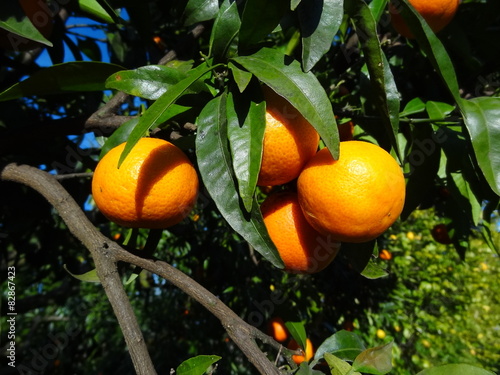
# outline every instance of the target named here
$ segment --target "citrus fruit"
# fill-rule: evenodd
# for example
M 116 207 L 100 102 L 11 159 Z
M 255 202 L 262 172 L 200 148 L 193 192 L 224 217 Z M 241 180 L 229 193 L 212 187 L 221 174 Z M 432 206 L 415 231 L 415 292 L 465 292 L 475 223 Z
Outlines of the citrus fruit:
M 385 249 L 382 249 L 379 255 L 380 259 L 387 260 L 391 260 L 392 258 L 392 253 Z
M 293 273 L 314 273 L 323 270 L 335 257 L 340 247 L 340 243 L 332 240 L 329 235 L 323 235 L 317 232 L 307 221 L 303 214 L 298 202 L 297 193 L 290 191 L 282 191 L 268 196 L 262 204 L 261 209 L 265 225 L 271 239 L 275 245 L 285 265 L 284 270 Z
M 284 184 L 297 178 L 306 162 L 316 153 L 319 142 L 319 136 L 317 132 L 301 114 L 286 100 L 268 88 L 263 88 L 266 101 L 266 123 L 264 135 L 261 167 L 257 185 L 262 186 L 274 186 Z
M 284 322 L 280 317 L 274 317 L 269 321 L 268 326 L 268 334 L 273 337 L 276 341 L 281 342 L 285 342 L 288 338 L 288 331 Z
M 25 15 L 37 30 L 47 39 L 52 33 L 54 25 L 54 12 L 49 7 L 46 0 L 18 0 L 19 3 Z M 43 45 L 32 40 L 20 36 L 4 29 L 0 29 L 0 47 L 13 51 L 27 51 Z
M 340 142 L 340 156 L 338 160 L 334 160 L 326 147 L 320 150 L 309 162 L 299 176 L 297 184 L 299 202 L 307 220 L 319 232 L 332 234 L 332 240 L 357 243 L 369 241 L 377 237 L 390 227 L 399 216 L 403 208 L 405 196 L 405 182 L 403 174 L 399 166 L 393 157 L 379 146 L 363 141 Z
M 383 330 L 382 329 L 378 329 L 376 332 L 376 336 L 380 339 L 384 339 L 386 336 L 386 332 Z
M 438 224 L 432 228 L 431 234 L 435 241 L 442 244 L 450 244 L 453 242 L 452 241 L 449 235 L 447 226 L 444 224 Z
M 132 149 L 118 169 L 118 162 L 121 154 L 125 147 L 124 143 L 110 150 L 99 162 L 94 173 L 92 183 L 92 194 L 98 208 L 109 220 L 126 227 L 145 228 L 165 228 L 178 223 L 189 214 L 193 207 L 197 198 L 199 182 L 197 174 L 189 159 L 178 147 L 164 140 L 151 138 L 142 138 Z
M 314 355 L 314 348 L 312 343 L 310 339 L 308 338 L 307 337 L 306 342 L 305 355 L 293 355 L 292 358 L 297 365 L 299 365 L 304 361 L 309 361 Z M 288 345 L 288 349 L 295 350 L 299 348 L 299 347 L 296 341 L 292 339 Z
M 454 17 L 460 2 L 460 0 L 409 0 L 410 3 L 415 9 L 425 20 L 431 29 L 436 33 L 443 29 L 447 25 L 449 24 Z M 389 3 L 389 9 L 391 16 L 391 22 L 396 31 L 401 35 L 408 38 L 414 38 L 413 34 L 402 18 L 397 8 L 397 1 L 394 0 Z

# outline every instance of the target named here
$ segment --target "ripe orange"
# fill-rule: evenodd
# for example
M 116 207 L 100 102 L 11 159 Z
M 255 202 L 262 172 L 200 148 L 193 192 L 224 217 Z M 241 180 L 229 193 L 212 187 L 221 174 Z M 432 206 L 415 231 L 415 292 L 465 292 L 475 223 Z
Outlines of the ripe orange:
M 452 241 L 449 235 L 447 226 L 444 224 L 438 224 L 432 229 L 431 234 L 435 241 L 442 244 L 450 244 L 453 242 Z
M 367 142 L 357 141 L 340 142 L 340 156 L 338 160 L 333 159 L 328 149 L 324 148 L 315 155 L 306 166 L 300 175 L 297 184 L 299 203 L 309 223 L 317 230 L 322 233 L 328 233 L 332 235 L 333 240 L 348 242 L 365 242 L 376 238 L 392 225 L 399 216 L 403 208 L 405 196 L 405 182 L 403 174 L 399 166 L 393 157 L 379 146 Z
M 303 355 L 293 355 L 292 358 L 297 365 L 299 365 L 304 361 L 308 361 L 313 358 L 314 354 L 314 348 L 312 343 L 310 339 L 308 337 L 306 340 L 305 356 Z M 288 349 L 295 350 L 299 348 L 299 347 L 296 341 L 292 339 L 288 345 Z
M 54 12 L 49 7 L 46 0 L 18 0 L 19 4 L 24 12 L 25 16 L 29 19 L 35 28 L 47 39 L 52 33 L 54 25 Z M 4 29 L 0 29 L 0 47 L 13 51 L 27 51 L 43 45 L 33 41 L 22 37 L 16 34 L 9 32 Z
M 385 249 L 382 249 L 379 255 L 380 259 L 387 260 L 391 260 L 392 258 L 392 253 Z
M 273 337 L 276 341 L 281 342 L 285 342 L 288 338 L 288 330 L 283 320 L 284 319 L 282 319 L 278 317 L 274 317 L 269 321 L 268 326 L 268 334 Z
M 262 186 L 272 186 L 284 184 L 298 177 L 303 167 L 312 156 L 316 153 L 319 142 L 319 136 L 315 129 L 304 118 L 290 103 L 265 86 L 264 93 L 266 101 L 266 124 L 264 136 L 262 160 L 260 172 L 257 185 Z
M 454 17 L 460 2 L 460 0 L 408 0 L 415 9 L 425 20 L 433 31 L 436 33 L 443 29 L 445 26 L 449 24 Z M 389 10 L 391 14 L 391 22 L 396 31 L 403 36 L 410 38 L 414 38 L 413 34 L 405 23 L 397 8 L 397 0 L 392 0 L 389 4 Z
M 289 191 L 284 191 L 273 194 L 267 197 L 261 206 L 261 210 L 265 224 L 271 239 L 274 243 L 285 265 L 284 270 L 293 273 L 315 273 L 320 271 L 330 264 L 338 252 L 341 244 L 333 240 L 327 235 L 322 235 L 312 228 L 304 216 L 298 202 L 297 193 Z
M 92 194 L 97 206 L 108 219 L 122 226 L 140 228 L 165 228 L 178 223 L 187 216 L 194 206 L 197 197 L 199 184 L 197 174 L 189 159 L 179 148 L 164 140 L 151 138 L 142 138 L 134 147 L 118 169 L 118 161 L 125 146 L 125 142 L 111 150 L 100 160 L 95 170 L 92 182 Z

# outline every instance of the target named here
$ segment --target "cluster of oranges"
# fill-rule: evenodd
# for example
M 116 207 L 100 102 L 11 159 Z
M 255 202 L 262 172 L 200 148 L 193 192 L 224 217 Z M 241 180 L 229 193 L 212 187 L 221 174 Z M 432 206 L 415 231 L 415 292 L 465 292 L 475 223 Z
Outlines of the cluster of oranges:
M 258 182 L 259 186 L 288 186 L 280 191 L 268 195 L 261 206 L 262 215 L 269 234 L 283 260 L 286 271 L 297 273 L 312 273 L 322 271 L 333 259 L 340 249 L 340 242 L 364 242 L 374 239 L 384 232 L 400 215 L 404 203 L 405 183 L 401 169 L 392 156 L 380 147 L 370 143 L 358 141 L 345 141 L 340 143 L 340 158 L 334 161 L 328 149 L 324 148 L 318 151 L 320 138 L 317 132 L 289 102 L 268 88 L 264 88 L 266 107 L 266 126 L 264 135 L 262 161 Z M 124 143 L 110 150 L 100 161 L 95 169 L 92 185 L 92 193 L 97 206 L 109 220 L 126 227 L 162 229 L 177 224 L 186 217 L 193 208 L 198 194 L 199 183 L 196 171 L 186 154 L 174 145 L 164 140 L 152 138 L 142 138 L 132 149 L 118 169 L 118 162 L 125 147 Z M 296 188 L 290 188 L 292 181 L 296 181 Z
M 266 228 L 284 262 L 286 271 L 297 273 L 313 273 L 321 271 L 334 259 L 340 247 L 340 242 L 352 242 L 357 243 L 369 241 L 381 235 L 399 216 L 403 208 L 405 195 L 405 180 L 400 167 L 392 156 L 380 147 L 371 143 L 359 141 L 340 141 L 340 157 L 335 161 L 326 147 L 318 151 L 319 137 L 314 128 L 284 99 L 269 89 L 265 89 L 267 119 L 259 184 L 275 186 L 296 181 L 296 189 L 290 188 L 271 193 L 260 206 Z

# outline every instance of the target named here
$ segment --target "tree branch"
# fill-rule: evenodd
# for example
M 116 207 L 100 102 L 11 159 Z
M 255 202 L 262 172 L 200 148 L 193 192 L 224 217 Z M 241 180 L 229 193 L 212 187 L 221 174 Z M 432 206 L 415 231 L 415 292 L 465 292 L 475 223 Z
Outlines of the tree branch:
M 255 340 L 256 337 L 278 349 L 281 345 L 275 342 L 269 337 L 243 320 L 213 294 L 188 276 L 164 261 L 142 258 L 127 251 L 106 237 L 94 227 L 75 201 L 53 176 L 36 168 L 30 166 L 11 163 L 0 170 L 0 179 L 22 183 L 34 189 L 46 198 L 54 207 L 65 222 L 72 234 L 76 236 L 91 253 L 95 263 L 97 272 L 116 315 L 121 327 L 135 367 L 138 374 L 156 374 L 135 316 L 126 295 L 116 267 L 117 261 L 123 261 L 140 267 L 156 274 L 166 279 L 204 306 L 210 312 L 219 319 L 231 338 L 261 374 L 270 375 L 277 375 L 282 374 L 278 369 L 259 348 Z

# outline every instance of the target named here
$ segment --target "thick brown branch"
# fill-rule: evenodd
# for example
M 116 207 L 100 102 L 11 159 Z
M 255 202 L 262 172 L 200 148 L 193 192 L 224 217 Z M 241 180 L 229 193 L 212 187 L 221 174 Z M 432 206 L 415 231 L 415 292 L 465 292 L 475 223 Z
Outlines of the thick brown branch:
M 101 234 L 92 224 L 77 204 L 69 194 L 52 175 L 38 169 L 25 165 L 7 164 L 0 172 L 0 179 L 22 183 L 33 188 L 45 197 L 59 213 L 71 232 L 88 248 L 94 259 L 98 275 L 110 300 L 123 332 L 138 374 L 156 374 L 149 356 L 136 319 L 126 295 L 116 268 L 116 261 L 124 261 L 150 271 L 166 279 L 197 301 L 218 318 L 232 339 L 261 374 L 272 375 L 281 373 L 259 348 L 254 340 L 257 336 L 263 341 L 276 347 L 280 347 L 257 329 L 244 321 L 213 294 L 185 274 L 163 261 L 142 258 L 127 251 Z

